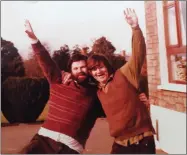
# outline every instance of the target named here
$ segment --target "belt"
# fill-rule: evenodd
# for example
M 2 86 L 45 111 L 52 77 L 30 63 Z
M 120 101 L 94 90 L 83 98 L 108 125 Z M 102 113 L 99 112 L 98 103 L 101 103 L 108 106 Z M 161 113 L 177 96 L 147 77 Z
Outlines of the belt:
M 134 144 L 139 144 L 139 141 L 143 139 L 145 137 L 151 136 L 154 135 L 152 131 L 147 131 L 149 132 L 145 132 L 139 135 L 133 137 L 127 138 L 129 139 L 119 140 L 117 137 L 114 141 L 118 144 L 121 145 L 126 146 Z

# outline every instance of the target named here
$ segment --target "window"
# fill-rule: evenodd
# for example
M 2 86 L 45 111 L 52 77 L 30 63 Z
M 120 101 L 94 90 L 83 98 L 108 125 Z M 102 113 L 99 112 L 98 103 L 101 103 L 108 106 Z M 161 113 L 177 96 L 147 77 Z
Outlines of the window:
M 186 71 L 187 67 L 186 58 L 186 2 L 184 1 L 180 1 L 176 0 L 174 1 L 165 1 L 164 0 L 163 5 L 164 23 L 166 48 L 167 57 L 169 74 L 168 78 L 170 83 L 177 83 L 186 84 L 187 80 L 187 75 Z

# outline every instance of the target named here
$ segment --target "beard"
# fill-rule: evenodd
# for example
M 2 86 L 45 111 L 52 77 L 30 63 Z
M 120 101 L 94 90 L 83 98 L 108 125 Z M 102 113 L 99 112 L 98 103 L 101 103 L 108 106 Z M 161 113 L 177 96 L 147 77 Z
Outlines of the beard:
M 81 72 L 75 75 L 72 75 L 73 80 L 75 80 L 79 83 L 80 83 L 84 82 L 87 78 L 87 74 L 83 72 Z

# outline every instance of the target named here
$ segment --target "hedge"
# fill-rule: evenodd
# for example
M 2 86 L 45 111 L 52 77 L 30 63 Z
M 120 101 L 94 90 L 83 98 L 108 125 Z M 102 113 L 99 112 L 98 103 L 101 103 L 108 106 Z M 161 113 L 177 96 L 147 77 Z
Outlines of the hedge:
M 1 94 L 2 98 L 2 112 L 3 114 L 10 123 L 22 123 L 35 122 L 36 120 L 43 110 L 49 98 L 49 86 L 48 81 L 44 78 L 37 78 L 17 77 L 9 77 L 2 85 L 2 90 Z

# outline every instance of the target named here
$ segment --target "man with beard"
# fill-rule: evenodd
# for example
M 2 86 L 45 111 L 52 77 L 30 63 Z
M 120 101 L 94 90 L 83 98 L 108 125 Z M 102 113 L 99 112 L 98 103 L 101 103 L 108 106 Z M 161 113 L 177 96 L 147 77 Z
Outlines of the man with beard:
M 49 109 L 47 119 L 37 133 L 26 147 L 24 147 L 20 153 L 27 154 L 75 154 L 82 153 L 85 142 L 89 135 L 90 130 L 93 126 L 96 119 L 96 115 L 92 116 L 89 112 L 93 110 L 93 106 L 96 107 L 95 104 L 97 99 L 96 92 L 96 88 L 88 83 L 88 74 L 86 61 L 87 57 L 83 55 L 79 54 L 73 55 L 68 64 L 68 66 L 71 72 L 73 80 L 71 81 L 69 85 L 64 85 L 63 82 L 65 80 L 66 74 L 64 71 L 60 71 L 55 62 L 51 58 L 49 54 L 44 47 L 40 42 L 35 35 L 29 22 L 30 21 L 25 21 L 26 32 L 32 43 L 33 51 L 42 70 L 50 85 L 50 90 Z M 89 122 L 84 120 L 85 117 L 88 117 L 93 122 L 87 123 Z M 86 132 L 84 135 L 84 131 Z M 80 136 L 84 136 L 83 138 Z

